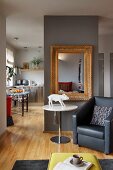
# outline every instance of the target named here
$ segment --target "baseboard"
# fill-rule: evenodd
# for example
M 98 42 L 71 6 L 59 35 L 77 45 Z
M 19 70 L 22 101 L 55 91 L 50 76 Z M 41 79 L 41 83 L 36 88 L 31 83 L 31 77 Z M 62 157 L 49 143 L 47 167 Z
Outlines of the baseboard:
M 58 133 L 58 131 L 45 131 L 44 129 L 43 133 Z M 61 131 L 61 133 L 72 133 L 72 131 Z

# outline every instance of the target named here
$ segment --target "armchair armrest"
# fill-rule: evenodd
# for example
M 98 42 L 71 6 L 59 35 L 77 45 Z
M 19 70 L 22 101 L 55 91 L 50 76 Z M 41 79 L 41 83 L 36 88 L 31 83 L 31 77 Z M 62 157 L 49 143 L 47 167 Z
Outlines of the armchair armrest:
M 113 145 L 112 147 L 113 141 L 113 109 L 111 113 L 104 121 L 105 123 L 105 153 L 107 154 L 111 152 L 112 150 L 113 152 Z
M 113 121 L 113 109 L 111 113 L 104 121 L 106 122 L 104 123 L 111 122 Z

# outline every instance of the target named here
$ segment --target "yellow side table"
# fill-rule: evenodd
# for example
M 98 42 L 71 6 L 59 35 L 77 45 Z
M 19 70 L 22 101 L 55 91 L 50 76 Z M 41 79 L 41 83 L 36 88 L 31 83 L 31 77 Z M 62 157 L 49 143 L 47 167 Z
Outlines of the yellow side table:
M 92 170 L 102 170 L 102 169 L 97 158 L 95 158 L 97 157 L 89 153 L 52 153 L 51 159 L 50 159 L 48 167 L 48 170 L 53 170 L 53 169 L 58 162 L 62 162 L 69 157 L 73 156 L 75 154 L 82 156 L 84 161 L 87 161 L 92 163 L 93 164 L 91 168 L 89 169 Z

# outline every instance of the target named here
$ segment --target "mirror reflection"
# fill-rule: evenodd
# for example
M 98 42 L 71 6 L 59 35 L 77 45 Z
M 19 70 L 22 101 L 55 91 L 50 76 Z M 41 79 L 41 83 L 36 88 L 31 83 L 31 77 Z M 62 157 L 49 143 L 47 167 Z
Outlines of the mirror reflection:
M 59 92 L 73 92 L 84 93 L 84 53 L 59 53 L 58 56 L 58 88 Z

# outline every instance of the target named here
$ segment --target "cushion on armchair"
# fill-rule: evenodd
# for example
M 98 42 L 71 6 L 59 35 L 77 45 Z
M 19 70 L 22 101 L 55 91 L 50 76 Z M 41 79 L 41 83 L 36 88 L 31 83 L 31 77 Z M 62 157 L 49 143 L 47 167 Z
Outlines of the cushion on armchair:
M 112 108 L 112 107 L 98 106 L 94 106 L 94 110 L 92 119 L 90 123 L 91 124 L 103 126 L 105 126 L 104 120 L 111 114 Z

